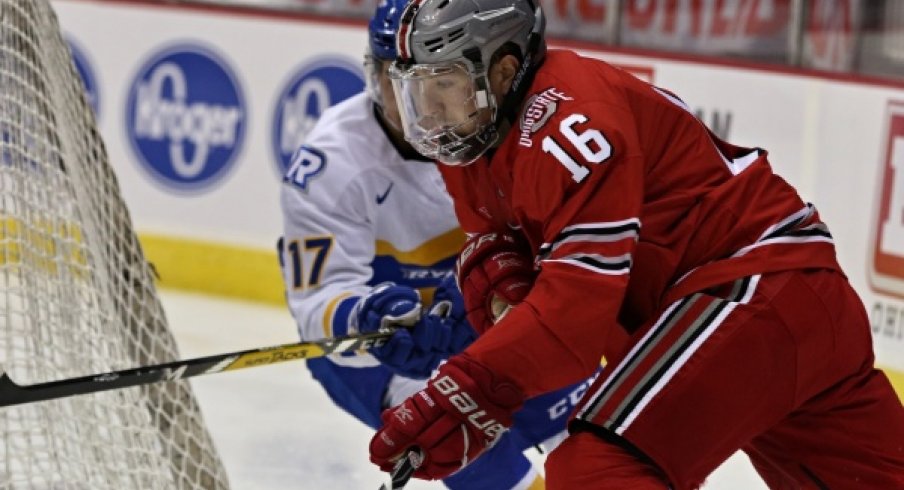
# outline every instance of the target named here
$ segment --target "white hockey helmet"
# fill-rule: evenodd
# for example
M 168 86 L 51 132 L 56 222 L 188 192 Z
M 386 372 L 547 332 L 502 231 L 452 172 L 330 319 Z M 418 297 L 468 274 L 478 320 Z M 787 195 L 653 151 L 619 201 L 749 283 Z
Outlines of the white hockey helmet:
M 531 0 L 413 0 L 402 13 L 397 39 L 397 58 L 389 71 L 397 98 L 406 139 L 423 155 L 449 165 L 466 165 L 475 161 L 496 142 L 502 117 L 520 101 L 532 75 L 545 55 L 544 29 L 545 21 L 540 6 Z M 497 101 L 490 89 L 488 70 L 496 54 L 504 47 L 515 48 L 512 53 L 520 57 L 521 66 L 504 101 Z

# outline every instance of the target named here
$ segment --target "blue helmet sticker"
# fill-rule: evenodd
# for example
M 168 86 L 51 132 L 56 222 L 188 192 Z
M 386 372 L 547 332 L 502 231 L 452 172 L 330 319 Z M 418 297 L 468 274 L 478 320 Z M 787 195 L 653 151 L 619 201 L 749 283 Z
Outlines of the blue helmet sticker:
M 286 175 L 292 163 L 292 158 L 305 141 L 306 136 L 326 109 L 362 91 L 364 87 L 363 71 L 360 63 L 338 56 L 315 58 L 297 69 L 287 83 L 277 100 L 272 123 L 271 142 L 280 175 Z
M 229 172 L 243 144 L 247 122 L 247 110 L 242 90 L 233 71 L 224 59 L 207 48 L 194 44 L 182 43 L 162 50 L 154 54 L 142 67 L 131 84 L 126 106 L 126 128 L 131 145 L 141 165 L 152 178 L 169 190 L 198 191 L 206 189 L 218 182 Z
M 368 23 L 368 32 L 370 53 L 375 57 L 382 60 L 393 60 L 397 57 L 396 46 L 396 34 L 401 23 L 401 17 L 409 0 L 381 0 Z
M 95 115 L 96 119 L 99 119 L 100 111 L 101 97 L 99 91 L 100 90 L 93 66 L 85 51 L 71 38 L 66 36 L 65 40 L 71 52 L 74 65 L 85 89 L 87 100 Z

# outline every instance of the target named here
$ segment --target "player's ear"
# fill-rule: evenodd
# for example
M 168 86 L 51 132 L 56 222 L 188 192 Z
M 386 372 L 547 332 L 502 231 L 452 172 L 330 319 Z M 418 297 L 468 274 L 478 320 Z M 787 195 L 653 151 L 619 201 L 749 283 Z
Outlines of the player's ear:
M 509 54 L 502 57 L 491 66 L 488 74 L 491 88 L 494 94 L 498 96 L 507 93 L 520 66 L 520 62 L 516 56 Z

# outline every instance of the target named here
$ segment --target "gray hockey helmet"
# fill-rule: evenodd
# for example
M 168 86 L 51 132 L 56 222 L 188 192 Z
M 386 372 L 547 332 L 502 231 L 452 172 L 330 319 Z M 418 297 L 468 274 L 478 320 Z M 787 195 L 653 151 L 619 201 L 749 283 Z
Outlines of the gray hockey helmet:
M 465 165 L 473 162 L 497 141 L 501 105 L 517 103 L 525 75 L 534 71 L 545 55 L 544 29 L 545 22 L 541 8 L 531 0 L 414 0 L 403 10 L 397 38 L 397 58 L 390 69 L 406 139 L 422 154 L 450 165 Z M 522 63 L 506 98 L 515 100 L 496 101 L 490 88 L 488 72 L 494 53 L 507 44 L 517 46 Z

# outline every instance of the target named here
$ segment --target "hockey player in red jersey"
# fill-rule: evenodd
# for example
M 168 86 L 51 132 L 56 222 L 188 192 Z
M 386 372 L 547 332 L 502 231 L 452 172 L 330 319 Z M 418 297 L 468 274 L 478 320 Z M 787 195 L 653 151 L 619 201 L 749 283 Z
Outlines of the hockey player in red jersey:
M 470 238 L 459 258 L 458 275 L 470 321 L 483 335 L 462 353 L 451 358 L 421 391 L 382 417 L 384 425 L 371 442 L 371 460 L 387 471 L 413 446 L 424 452 L 416 477 L 437 479 L 464 466 L 496 441 L 525 397 L 586 377 L 605 355 L 608 367 L 584 396 L 570 423 L 570 437 L 547 458 L 547 489 L 695 488 L 735 450 L 744 450 L 770 488 L 904 489 L 904 409 L 883 373 L 875 369 L 869 324 L 861 302 L 837 264 L 832 237 L 816 210 L 771 169 L 765 149 L 732 146 L 713 135 L 676 96 L 606 64 L 568 51 L 545 50 L 543 12 L 530 0 L 414 0 L 403 14 L 397 42 L 399 57 L 391 69 L 406 137 L 420 153 L 439 160 L 460 221 Z M 530 289 L 524 301 L 503 309 L 511 291 Z M 535 277 L 523 264 L 535 264 Z

